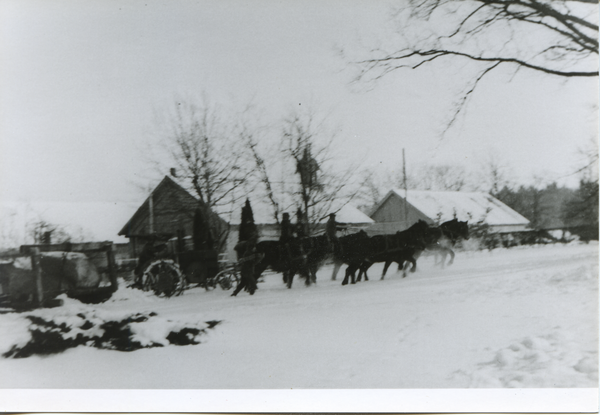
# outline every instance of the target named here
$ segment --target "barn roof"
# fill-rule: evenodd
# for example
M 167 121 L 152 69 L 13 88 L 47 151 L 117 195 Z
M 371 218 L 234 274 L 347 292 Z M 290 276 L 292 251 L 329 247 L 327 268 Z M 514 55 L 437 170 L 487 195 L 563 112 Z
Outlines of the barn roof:
M 165 176 L 161 182 L 156 187 L 151 194 L 159 194 L 168 188 L 174 189 L 177 193 L 181 200 L 186 206 L 190 206 L 190 209 L 195 209 L 199 201 L 180 185 L 169 176 Z M 148 196 L 144 202 L 139 207 L 123 228 L 119 231 L 118 235 L 129 236 L 131 227 L 135 223 L 149 213 L 149 202 L 150 196 Z
M 529 225 L 529 220 L 487 193 L 481 192 L 435 191 L 427 191 L 409 190 L 407 194 L 407 202 L 431 219 L 443 222 L 455 218 L 477 222 L 481 220 L 489 225 Z M 394 194 L 404 199 L 405 190 L 392 189 L 374 210 L 374 213 L 390 196 Z

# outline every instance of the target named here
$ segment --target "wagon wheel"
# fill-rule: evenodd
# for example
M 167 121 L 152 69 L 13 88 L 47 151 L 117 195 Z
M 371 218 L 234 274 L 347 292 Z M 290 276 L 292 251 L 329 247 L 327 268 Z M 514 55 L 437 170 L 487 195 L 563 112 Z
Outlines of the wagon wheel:
M 240 279 L 235 266 L 222 274 L 218 281 L 219 286 L 224 290 L 228 290 L 238 283 Z
M 146 269 L 143 276 L 143 288 L 146 292 L 151 290 L 158 296 L 164 295 L 166 297 L 170 297 L 174 295 L 180 295 L 185 288 L 185 280 L 178 266 L 172 260 L 161 260 L 151 263 Z
M 232 288 L 239 281 L 239 277 L 235 268 L 233 267 L 228 267 L 217 274 L 206 282 L 206 290 L 214 288 L 218 285 L 224 290 L 228 290 Z

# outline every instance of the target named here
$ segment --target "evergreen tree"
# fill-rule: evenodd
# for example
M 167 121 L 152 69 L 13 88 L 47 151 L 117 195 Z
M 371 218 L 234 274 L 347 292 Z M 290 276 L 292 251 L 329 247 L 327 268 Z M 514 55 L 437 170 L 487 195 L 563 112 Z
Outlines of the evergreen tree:
M 578 234 L 585 240 L 598 240 L 599 212 L 599 186 L 597 181 L 580 180 L 580 185 L 575 193 L 575 197 L 566 204 L 563 215 L 564 220 L 568 227 Z
M 248 198 L 241 212 L 241 219 L 239 231 L 239 235 L 238 242 L 247 241 L 251 238 L 254 237 L 258 234 L 256 225 L 254 221 L 253 212 Z

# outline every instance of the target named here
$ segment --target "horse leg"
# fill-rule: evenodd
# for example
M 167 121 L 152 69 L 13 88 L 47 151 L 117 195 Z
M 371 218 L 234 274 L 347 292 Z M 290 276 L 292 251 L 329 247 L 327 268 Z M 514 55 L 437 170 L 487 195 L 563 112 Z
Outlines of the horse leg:
M 310 268 L 307 266 L 302 269 L 301 273 L 305 279 L 305 285 L 309 287 L 312 282 L 312 278 Z
M 242 277 L 237 285 L 236 289 L 234 291 L 231 296 L 235 296 L 247 285 L 246 280 L 244 277 Z
M 286 284 L 288 289 L 291 289 L 295 272 L 293 271 L 287 271 L 283 274 L 286 275 L 287 274 L 286 280 L 287 280 Z
M 315 265 L 310 265 L 308 268 L 308 273 L 311 283 L 315 283 L 316 285 L 316 280 L 317 266 Z
M 381 279 L 382 280 L 383 280 L 390 265 L 391 265 L 392 261 L 386 260 L 385 263 L 382 274 Z M 402 265 L 402 261 L 399 261 L 399 269 L 401 269 Z
M 250 295 L 253 295 L 255 292 L 257 288 L 257 284 L 256 280 L 252 277 L 249 277 L 247 283 L 247 288 Z
M 359 267 L 359 265 L 354 265 L 356 266 L 353 266 L 351 274 L 351 284 L 355 284 L 356 282 L 355 276 L 356 272 L 356 271 Z
M 410 262 L 411 262 L 412 266 L 410 270 L 411 273 L 413 273 L 417 271 L 417 263 L 415 258 L 411 257 L 407 260 Z
M 410 272 L 416 272 L 416 261 L 413 259 L 415 258 L 408 258 L 406 262 L 410 262 L 411 264 Z M 402 278 L 403 277 L 404 279 L 407 275 L 407 271 L 408 273 L 407 267 L 404 267 L 403 274 Z
M 448 253 L 449 253 L 451 257 L 450 260 L 447 265 L 452 265 L 455 257 L 455 253 L 452 251 L 454 250 L 448 249 Z
M 364 266 L 363 273 L 365 281 L 369 281 L 368 275 L 367 272 L 369 268 L 373 265 L 373 262 L 369 261 L 365 261 L 364 263 L 363 261 Z
M 312 275 L 311 277 L 310 273 L 307 273 L 305 282 L 305 286 L 310 286 L 312 282 Z
M 363 274 L 365 274 L 365 282 L 366 280 L 367 270 L 364 263 L 362 263 L 358 268 L 358 277 L 356 277 L 356 282 L 361 282 Z
M 349 266 L 348 266 L 345 271 L 345 276 L 342 282 L 342 285 L 346 285 L 348 284 L 349 274 L 350 276 L 350 271 L 351 267 Z
M 440 265 L 443 268 L 444 263 L 445 259 L 439 252 L 440 251 L 435 251 L 434 256 L 434 266 Z M 440 263 L 440 259 L 441 257 L 441 261 Z
M 332 274 L 331 280 L 334 281 L 335 281 L 340 268 L 341 268 L 342 262 L 340 262 L 334 261 L 334 268 Z
M 347 285 L 348 283 L 349 277 L 351 277 L 351 284 L 355 284 L 356 282 L 355 277 L 355 273 L 359 266 L 360 265 L 354 264 L 349 264 L 345 271 L 345 277 L 342 283 L 342 285 Z
M 257 281 L 260 279 L 260 278 L 263 272 L 266 270 L 267 267 L 268 266 L 261 263 L 260 263 L 255 266 L 253 275 L 256 282 Z

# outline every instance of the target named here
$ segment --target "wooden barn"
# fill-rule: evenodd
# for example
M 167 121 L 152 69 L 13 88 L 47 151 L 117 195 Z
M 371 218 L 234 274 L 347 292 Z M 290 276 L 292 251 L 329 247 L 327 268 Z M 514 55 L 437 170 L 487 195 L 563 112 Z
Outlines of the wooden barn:
M 180 235 L 187 237 L 192 236 L 194 216 L 197 208 L 201 207 L 209 214 L 211 225 L 219 235 L 214 235 L 215 240 L 225 240 L 227 236 L 228 224 L 215 213 L 201 205 L 200 201 L 191 194 L 169 176 L 166 176 L 151 193 L 121 230 L 118 234 L 129 238 L 132 256 L 137 258 L 149 235 L 155 234 L 170 238 Z
M 456 218 L 462 221 L 469 221 L 469 224 L 482 223 L 488 225 L 490 233 L 511 233 L 528 231 L 529 220 L 487 193 L 479 192 L 433 191 L 425 191 L 392 189 L 387 194 L 372 210 L 370 216 L 376 223 L 371 229 L 373 233 L 391 233 L 405 229 L 419 220 L 424 220 L 430 224 L 438 224 Z

